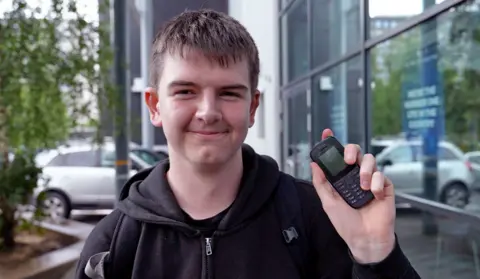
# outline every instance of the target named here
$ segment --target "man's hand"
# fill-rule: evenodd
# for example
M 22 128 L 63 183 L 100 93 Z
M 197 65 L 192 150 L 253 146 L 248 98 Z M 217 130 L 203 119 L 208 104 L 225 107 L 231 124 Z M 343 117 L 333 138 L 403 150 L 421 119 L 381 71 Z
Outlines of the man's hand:
M 366 190 L 371 190 L 375 196 L 374 200 L 364 207 L 360 209 L 355 209 L 350 207 L 335 190 L 327 180 L 323 172 L 315 163 L 311 163 L 313 178 L 313 183 L 322 202 L 325 211 L 336 230 L 346 243 L 355 259 L 360 263 L 374 263 L 379 262 L 386 258 L 393 249 L 395 244 L 394 226 L 396 213 L 394 195 L 394 187 L 390 180 L 377 170 L 375 157 L 370 154 L 362 155 L 359 145 L 350 144 L 345 146 L 345 151 L 344 158 L 346 163 L 351 165 L 357 162 L 360 166 L 360 179 L 361 187 Z M 322 132 L 322 139 L 333 135 L 331 130 L 327 129 Z

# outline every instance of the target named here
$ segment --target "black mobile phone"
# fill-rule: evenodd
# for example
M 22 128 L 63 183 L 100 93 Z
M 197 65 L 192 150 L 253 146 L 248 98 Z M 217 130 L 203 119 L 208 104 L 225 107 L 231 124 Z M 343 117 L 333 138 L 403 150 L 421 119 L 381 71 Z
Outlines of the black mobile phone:
M 349 165 L 344 162 L 344 147 L 335 137 L 330 136 L 315 145 L 310 152 L 310 157 L 323 171 L 327 179 L 333 187 L 346 202 L 353 208 L 358 209 L 368 204 L 374 197 L 373 193 L 370 191 L 363 190 L 360 185 L 360 179 L 359 172 L 360 168 L 358 164 Z

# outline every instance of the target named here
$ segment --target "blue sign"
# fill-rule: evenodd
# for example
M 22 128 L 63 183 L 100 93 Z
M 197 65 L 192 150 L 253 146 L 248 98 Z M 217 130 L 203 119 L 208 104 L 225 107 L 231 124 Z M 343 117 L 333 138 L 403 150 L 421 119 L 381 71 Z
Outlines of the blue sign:
M 445 120 L 443 88 L 437 66 L 438 60 L 437 44 L 435 40 L 422 48 L 421 59 L 418 59 L 416 55 L 408 64 L 405 68 L 405 78 L 402 85 L 402 91 L 403 130 L 408 139 L 423 139 L 424 155 L 436 156 L 438 147 L 438 141 L 444 138 L 445 130 Z

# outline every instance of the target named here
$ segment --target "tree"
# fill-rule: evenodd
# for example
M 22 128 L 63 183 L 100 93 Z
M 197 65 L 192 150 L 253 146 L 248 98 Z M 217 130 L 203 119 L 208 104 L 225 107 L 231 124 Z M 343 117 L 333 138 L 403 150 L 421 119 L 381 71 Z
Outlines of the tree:
M 418 30 L 412 30 L 387 42 L 377 46 L 370 52 L 371 62 L 372 83 L 372 116 L 373 136 L 398 135 L 402 130 L 402 97 L 403 85 L 407 80 L 412 78 L 405 68 L 409 61 L 414 61 L 419 47 L 420 38 Z
M 113 106 L 113 91 L 109 79 L 109 70 L 112 59 L 108 29 L 81 13 L 75 0 L 52 0 L 46 9 L 31 6 L 24 0 L 14 0 L 10 11 L 6 12 L 0 20 L 0 159 L 0 194 L 0 245 L 5 249 L 11 249 L 15 247 L 14 232 L 17 223 L 16 210 L 18 205 L 26 202 L 37 183 L 42 170 L 35 165 L 35 153 L 40 149 L 53 147 L 67 137 L 72 128 L 88 125 L 98 127 L 99 122 L 94 112 L 99 109 L 106 103 Z

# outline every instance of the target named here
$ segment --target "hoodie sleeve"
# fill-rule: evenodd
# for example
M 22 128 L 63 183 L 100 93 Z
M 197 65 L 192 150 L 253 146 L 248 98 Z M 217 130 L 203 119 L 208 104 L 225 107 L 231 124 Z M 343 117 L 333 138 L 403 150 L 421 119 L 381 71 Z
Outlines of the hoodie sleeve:
M 363 279 L 372 278 L 372 276 L 383 278 L 390 278 L 413 279 L 420 279 L 420 277 L 403 253 L 398 243 L 397 237 L 394 249 L 387 258 L 382 261 L 378 263 L 372 264 L 358 264 L 353 260 L 353 256 L 349 253 L 350 257 L 354 263 L 353 268 L 353 278 Z
M 85 273 L 85 268 L 91 257 L 97 254 L 109 251 L 112 237 L 114 231 L 121 213 L 117 210 L 115 210 L 105 217 L 97 224 L 88 237 L 86 241 L 82 251 L 76 268 L 75 279 L 91 279 Z

